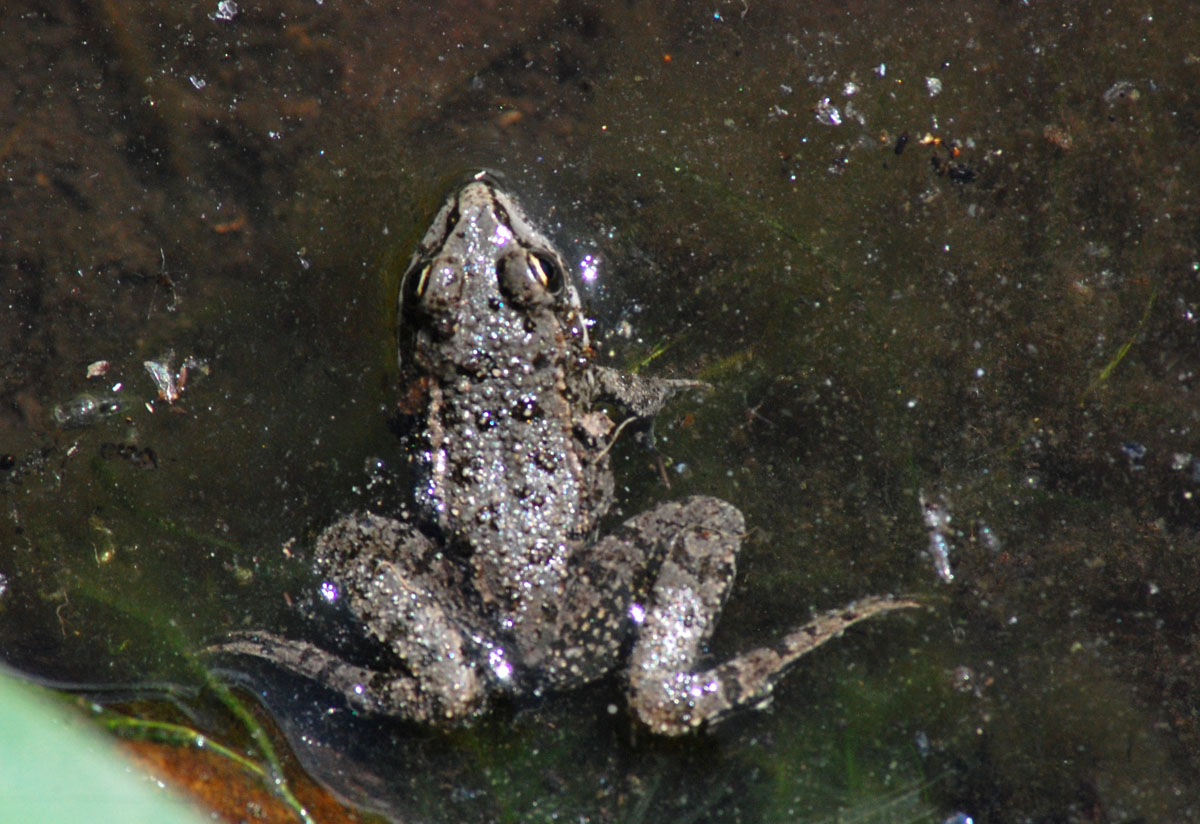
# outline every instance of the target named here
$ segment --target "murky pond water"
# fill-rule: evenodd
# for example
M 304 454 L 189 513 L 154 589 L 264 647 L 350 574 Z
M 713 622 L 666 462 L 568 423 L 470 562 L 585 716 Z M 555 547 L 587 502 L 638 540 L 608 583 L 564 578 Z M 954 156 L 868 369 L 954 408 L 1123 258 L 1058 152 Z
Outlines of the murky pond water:
M 202 687 L 206 663 L 196 652 L 226 631 L 250 626 L 353 644 L 353 627 L 317 607 L 309 556 L 313 535 L 350 508 L 395 506 L 406 494 L 406 465 L 388 421 L 397 397 L 391 335 L 397 272 L 452 182 L 480 167 L 498 174 L 576 262 L 600 273 L 585 290 L 605 359 L 652 373 L 707 379 L 716 391 L 675 403 L 657 425 L 669 489 L 653 459 L 630 447 L 616 461 L 623 514 L 690 493 L 716 494 L 744 509 L 750 529 L 735 590 L 714 640 L 714 657 L 770 640 L 813 613 L 874 592 L 914 594 L 931 610 L 873 621 L 799 664 L 767 709 L 682 741 L 655 741 L 628 721 L 617 681 L 503 710 L 475 728 L 446 733 L 347 713 L 337 697 L 262 667 L 218 674 L 259 694 L 312 774 L 354 802 L 406 821 L 647 820 L 1091 821 L 1198 818 L 1197 645 L 1200 259 L 1197 203 L 1200 63 L 1186 3 L 1110 9 L 1020 4 L 637 4 L 347 9 L 332 3 L 161 5 L 115 2 L 3 10 L 0 276 L 0 657 L 38 680 L 100 688 Z

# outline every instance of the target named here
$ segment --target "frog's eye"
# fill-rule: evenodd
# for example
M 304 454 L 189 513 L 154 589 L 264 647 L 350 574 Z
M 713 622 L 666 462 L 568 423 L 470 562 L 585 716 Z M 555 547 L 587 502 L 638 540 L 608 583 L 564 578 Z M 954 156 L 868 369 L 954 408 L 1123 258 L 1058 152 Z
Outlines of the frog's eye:
M 561 292 L 564 284 L 564 274 L 560 265 L 556 259 L 542 252 L 530 250 L 528 254 L 528 263 L 532 274 L 549 294 L 556 296 Z
M 564 285 L 564 276 L 561 266 L 555 258 L 547 253 L 523 249 L 516 249 L 497 261 L 497 276 L 501 292 L 517 306 L 530 306 L 552 302 L 561 292 Z
M 416 308 L 419 304 L 427 289 L 433 268 L 433 261 L 429 259 L 423 259 L 417 261 L 404 275 L 401 287 L 401 303 L 403 307 L 410 309 Z

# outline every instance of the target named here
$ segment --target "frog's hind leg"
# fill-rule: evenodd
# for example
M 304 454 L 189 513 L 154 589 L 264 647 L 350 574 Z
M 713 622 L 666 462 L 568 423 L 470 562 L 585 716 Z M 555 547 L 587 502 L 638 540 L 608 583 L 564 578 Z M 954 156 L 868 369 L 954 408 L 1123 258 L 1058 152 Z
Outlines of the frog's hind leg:
M 340 595 L 371 636 L 384 644 L 396 659 L 394 666 L 378 669 L 355 665 L 314 644 L 259 632 L 238 633 L 210 648 L 209 652 L 242 654 L 261 658 L 343 694 L 355 710 L 398 716 L 425 723 L 464 722 L 484 711 L 490 685 L 481 677 L 465 633 L 451 614 L 460 615 L 461 585 L 452 569 L 437 560 L 437 551 L 430 540 L 401 522 L 367 513 L 352 514 L 333 524 L 317 539 L 316 566 L 342 582 Z
M 351 664 L 334 654 L 311 643 L 262 632 L 233 633 L 227 640 L 206 649 L 207 653 L 244 655 L 264 659 L 281 668 L 316 682 L 345 696 L 357 711 L 410 715 L 408 711 L 400 713 L 396 707 L 417 708 L 421 703 L 416 680 L 409 677 L 400 677 Z
M 918 606 L 914 602 L 872 597 L 842 609 L 821 615 L 773 644 L 743 653 L 711 669 L 695 669 L 734 579 L 734 563 L 743 530 L 741 514 L 729 504 L 713 498 L 697 497 L 645 513 L 624 525 L 662 541 L 665 552 L 641 617 L 629 665 L 630 703 L 642 722 L 655 733 L 673 735 L 719 721 L 737 708 L 762 703 L 790 664 L 861 620 L 891 610 Z

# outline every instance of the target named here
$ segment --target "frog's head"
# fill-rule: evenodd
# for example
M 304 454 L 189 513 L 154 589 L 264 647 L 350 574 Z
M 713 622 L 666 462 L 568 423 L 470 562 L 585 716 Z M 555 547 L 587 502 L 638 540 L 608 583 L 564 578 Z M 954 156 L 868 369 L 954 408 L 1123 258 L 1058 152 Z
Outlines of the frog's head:
M 456 349 L 449 342 L 457 339 L 464 355 L 487 349 L 496 354 L 520 357 L 543 346 L 567 347 L 585 352 L 588 348 L 587 327 L 576 288 L 570 281 L 563 256 L 545 236 L 532 226 L 515 200 L 498 189 L 491 179 L 476 179 L 449 197 L 418 247 L 401 282 L 398 321 L 401 361 L 414 349 L 438 340 L 439 353 L 455 359 Z

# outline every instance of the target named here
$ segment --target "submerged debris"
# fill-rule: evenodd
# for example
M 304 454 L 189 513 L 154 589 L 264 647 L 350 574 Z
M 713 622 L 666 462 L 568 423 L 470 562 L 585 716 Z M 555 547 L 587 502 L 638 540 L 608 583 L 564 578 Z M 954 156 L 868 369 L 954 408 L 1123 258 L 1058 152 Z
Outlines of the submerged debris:
M 828 97 L 820 99 L 813 111 L 818 122 L 827 126 L 840 126 L 843 121 L 842 115 L 837 106 Z
M 918 493 L 923 519 L 929 532 L 930 540 L 928 552 L 933 561 L 935 574 L 946 583 L 951 583 L 954 579 L 949 557 L 951 546 L 946 533 L 952 520 L 948 503 L 942 498 L 934 500 L 927 499 L 922 491 Z
M 110 368 L 110 362 L 106 360 L 97 360 L 88 365 L 86 373 L 86 377 L 89 379 L 105 376 Z
M 999 552 L 1002 548 L 1001 541 L 992 528 L 983 521 L 979 521 L 976 530 L 976 535 L 980 544 L 993 553 Z
M 195 374 L 206 375 L 211 371 L 208 362 L 191 356 L 186 357 L 177 372 L 172 365 L 176 354 L 171 349 L 157 361 L 147 360 L 142 363 L 154 382 L 160 398 L 170 404 L 175 402 L 186 387 L 190 376 Z
M 1140 99 L 1140 91 L 1136 88 L 1132 82 L 1125 80 L 1120 80 L 1108 88 L 1102 95 L 1104 102 L 1111 105 L 1123 100 L 1136 101 Z
M 1141 443 L 1131 441 L 1123 444 L 1121 450 L 1128 460 L 1130 469 L 1134 471 L 1139 471 L 1144 469 L 1145 467 L 1143 462 L 1148 452 L 1147 448 Z
M 133 444 L 106 442 L 100 445 L 100 456 L 107 459 L 125 459 L 138 468 L 151 470 L 157 468 L 158 464 L 156 453 L 153 448 L 149 447 L 140 448 Z
M 231 21 L 238 15 L 239 11 L 237 3 L 232 0 L 220 0 L 217 5 L 217 9 L 215 13 L 209 14 L 212 19 L 226 22 Z
M 59 426 L 71 428 L 88 426 L 121 411 L 123 405 L 121 399 L 114 394 L 104 393 L 82 393 L 69 400 L 55 406 L 52 412 L 53 419 Z
M 148 360 L 143 362 L 143 366 L 150 375 L 156 386 L 159 397 L 171 404 L 179 397 L 179 390 L 177 378 L 170 361 L 173 355 L 161 362 Z

